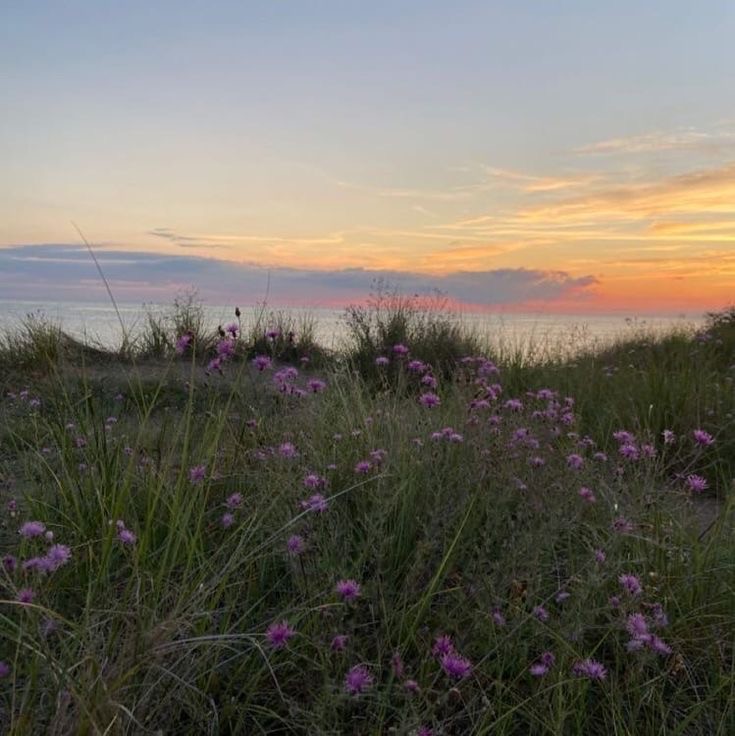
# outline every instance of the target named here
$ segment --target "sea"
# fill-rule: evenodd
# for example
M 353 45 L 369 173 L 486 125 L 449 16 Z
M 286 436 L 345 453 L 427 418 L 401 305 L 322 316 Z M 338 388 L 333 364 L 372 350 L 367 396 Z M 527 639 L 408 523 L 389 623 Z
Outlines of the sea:
M 569 356 L 586 349 L 604 346 L 617 340 L 642 334 L 659 335 L 675 330 L 696 330 L 704 324 L 705 316 L 701 314 L 665 314 L 653 315 L 621 314 L 564 314 L 537 312 L 532 313 L 463 311 L 450 313 L 451 318 L 460 321 L 484 338 L 489 345 L 506 350 L 517 350 L 538 355 L 547 350 Z M 24 320 L 30 315 L 42 317 L 52 322 L 72 336 L 106 348 L 114 348 L 120 345 L 124 327 L 130 335 L 143 327 L 148 311 L 165 315 L 171 312 L 171 304 L 118 303 L 116 310 L 110 302 L 45 302 L 0 300 L 0 333 L 21 328 Z M 345 310 L 320 307 L 282 308 L 272 307 L 264 311 L 267 319 L 268 312 L 288 312 L 297 323 L 304 318 L 314 319 L 317 341 L 326 348 L 338 349 L 346 343 L 348 332 Z M 214 327 L 236 321 L 232 305 L 202 304 L 206 320 Z M 259 319 L 263 325 L 263 309 L 260 305 L 241 306 L 244 325 Z

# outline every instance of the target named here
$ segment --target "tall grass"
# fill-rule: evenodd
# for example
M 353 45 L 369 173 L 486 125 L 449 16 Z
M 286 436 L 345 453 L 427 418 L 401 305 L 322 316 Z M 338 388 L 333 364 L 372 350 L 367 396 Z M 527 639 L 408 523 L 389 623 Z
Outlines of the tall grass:
M 284 364 L 314 351 L 304 343 L 289 356 L 288 319 L 268 314 L 252 330 L 238 324 L 238 347 L 219 372 L 207 372 L 199 359 L 218 348 L 200 340 L 190 321 L 180 333 L 170 322 L 159 340 L 170 341 L 151 371 L 137 365 L 69 371 L 55 358 L 35 377 L 24 370 L 7 373 L 0 410 L 0 478 L 3 509 L 0 621 L 0 731 L 17 734 L 267 733 L 316 734 L 384 733 L 501 734 L 729 734 L 735 730 L 733 446 L 735 404 L 729 324 L 713 319 L 706 333 L 623 344 L 568 360 L 525 361 L 518 354 L 480 360 L 481 346 L 439 326 L 442 316 L 426 316 L 394 302 L 369 320 L 366 342 L 354 342 L 348 358 L 284 373 Z M 434 643 L 443 634 L 472 671 L 456 680 Z M 366 669 L 364 693 L 349 694 L 344 677 L 360 665 Z M 284 620 L 294 633 L 283 648 L 275 647 L 268 628 Z M 607 674 L 601 681 L 575 674 L 586 658 L 600 662 Z M 341 578 L 360 583 L 360 596 L 345 602 L 335 589 Z M 422 405 L 427 372 L 435 378 L 439 405 Z M 71 559 L 50 570 L 51 545 L 68 545 Z M 175 340 L 189 330 L 196 337 L 182 357 L 174 353 Z M 630 633 L 632 615 L 642 614 L 650 637 Z M 711 486 L 704 493 L 691 492 L 688 477 L 700 474 Z M 249 363 L 253 353 L 270 355 L 273 367 L 258 370 Z M 530 673 L 548 651 L 555 660 L 545 674 Z M 635 575 L 643 591 L 626 592 L 622 575 Z M 44 524 L 38 535 L 17 533 L 30 520 Z M 710 432 L 713 443 L 697 443 L 694 428 Z M 440 333 L 444 354 L 425 352 Z M 409 356 L 393 355 L 397 343 L 408 346 Z M 413 358 L 425 364 L 419 373 L 407 368 Z M 625 442 L 637 449 L 636 457 L 622 455 Z M 375 366 L 378 355 L 389 355 L 389 365 Z

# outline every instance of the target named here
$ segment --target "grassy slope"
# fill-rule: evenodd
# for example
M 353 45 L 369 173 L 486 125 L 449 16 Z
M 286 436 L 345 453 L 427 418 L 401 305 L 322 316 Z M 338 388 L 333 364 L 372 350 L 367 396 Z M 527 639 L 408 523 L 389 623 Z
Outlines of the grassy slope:
M 258 373 L 243 359 L 208 377 L 198 361 L 173 357 L 170 330 L 154 363 L 140 356 L 101 365 L 100 356 L 54 338 L 46 325 L 0 350 L 4 381 L 0 418 L 0 476 L 4 516 L 2 550 L 21 561 L 44 555 L 51 542 L 17 536 L 22 522 L 39 519 L 71 553 L 71 561 L 51 573 L 5 571 L 0 612 L 0 656 L 11 668 L 0 684 L 2 730 L 17 733 L 389 733 L 412 733 L 424 725 L 438 733 L 549 734 L 728 734 L 735 730 L 733 475 L 735 456 L 732 320 L 716 322 L 708 340 L 676 335 L 658 342 L 643 338 L 568 362 L 528 363 L 521 354 L 500 357 L 500 376 L 478 377 L 481 364 L 455 365 L 455 358 L 478 347 L 472 337 L 393 309 L 365 329 L 357 323 L 351 360 L 333 360 L 318 371 L 327 390 L 298 397 L 275 389 L 272 369 Z M 397 362 L 378 370 L 373 358 L 403 339 L 420 358 L 433 360 L 441 406 L 421 406 L 419 378 Z M 629 652 L 626 621 L 639 612 L 672 653 Z M 431 645 L 443 633 L 473 666 L 471 676 L 455 682 L 444 673 Z M 314 346 L 255 342 L 256 334 L 237 345 L 243 358 L 267 349 L 295 362 Z M 624 462 L 611 432 L 632 431 L 638 449 L 650 442 L 656 456 Z M 346 671 L 360 663 L 369 669 L 373 684 L 359 697 L 343 691 Z M 574 663 L 591 656 L 609 672 L 602 683 L 573 676 Z M 284 649 L 270 648 L 265 631 L 283 619 L 297 632 Z M 361 582 L 361 597 L 341 602 L 334 585 L 343 577 Z M 535 679 L 528 669 L 547 650 L 557 660 L 547 675 Z M 318 491 L 330 500 L 322 514 L 302 510 L 300 502 Z M 244 497 L 231 526 L 223 528 L 226 499 L 236 492 Z M 711 488 L 698 499 L 687 491 L 685 477 L 703 475 Z M 621 574 L 635 574 L 644 588 L 638 597 L 623 593 Z M 488 406 L 471 404 L 496 382 L 504 389 Z M 303 555 L 288 555 L 285 541 L 297 533 L 306 543 Z M 712 433 L 715 444 L 700 448 L 691 437 L 695 427 Z M 118 538 L 117 519 L 137 535 L 133 545 Z M 431 434 L 451 426 L 463 439 L 431 439 Z M 343 653 L 329 648 L 335 634 L 350 636 Z M 305 488 L 309 472 L 326 478 L 324 488 Z M 654 629 L 657 604 L 666 612 L 669 624 Z M 593 490 L 597 503 L 587 503 L 577 494 L 582 485 Z M 191 483 L 190 467 L 205 465 L 204 480 Z M 24 587 L 36 594 L 31 605 L 16 601 Z M 664 445 L 661 430 L 673 429 L 678 441 Z M 285 441 L 296 446 L 295 458 L 281 455 Z M 529 394 L 545 387 L 556 392 L 551 399 Z M 366 475 L 354 471 L 361 459 L 372 462 Z M 569 466 L 572 453 L 584 457 L 580 470 Z M 406 679 L 417 681 L 419 693 L 406 692 Z M 570 396 L 574 415 L 561 420 Z M 405 672 L 390 667 L 396 652 Z M 504 403 L 518 397 L 521 410 Z

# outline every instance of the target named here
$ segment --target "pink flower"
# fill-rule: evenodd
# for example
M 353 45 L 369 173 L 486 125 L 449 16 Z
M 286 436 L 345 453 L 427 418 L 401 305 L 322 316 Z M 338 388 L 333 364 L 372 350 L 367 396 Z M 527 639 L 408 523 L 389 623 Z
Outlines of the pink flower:
M 607 676 L 607 672 L 605 668 L 600 662 L 588 658 L 575 663 L 572 668 L 572 673 L 578 677 L 584 677 L 591 680 L 601 681 L 605 680 Z
M 344 579 L 337 582 L 336 587 L 336 592 L 341 596 L 344 601 L 354 601 L 361 595 L 361 588 L 359 583 L 352 579 Z
M 117 533 L 117 537 L 120 542 L 125 545 L 133 545 L 136 541 L 136 535 L 130 530 L 126 528 L 125 523 L 121 520 L 116 521 Z
M 584 460 L 582 456 L 578 454 L 574 453 L 566 457 L 568 467 L 575 470 L 578 470 L 582 468 L 584 464 Z
M 440 405 L 441 401 L 440 397 L 436 394 L 432 392 L 427 392 L 420 395 L 419 399 L 419 403 L 423 406 L 427 408 L 433 408 Z
M 313 489 L 323 488 L 326 484 L 326 479 L 323 477 L 315 473 L 310 473 L 303 478 L 303 484 L 306 488 Z
M 293 458 L 297 456 L 297 452 L 296 448 L 292 443 L 288 442 L 284 442 L 279 446 L 278 451 L 281 456 L 285 458 Z
M 687 475 L 686 482 L 689 490 L 694 493 L 700 493 L 704 491 L 709 487 L 706 479 L 701 476 L 694 474 Z
M 619 583 L 628 594 L 635 597 L 641 594 L 643 590 L 639 579 L 635 575 L 629 574 L 621 574 L 618 579 Z
M 39 521 L 28 521 L 21 526 L 19 530 L 20 535 L 25 538 L 33 538 L 42 535 L 46 529 L 45 525 Z
M 620 446 L 619 453 L 626 459 L 633 461 L 639 459 L 639 449 L 633 444 L 627 443 Z
M 398 678 L 402 678 L 405 671 L 405 667 L 403 661 L 399 652 L 395 652 L 391 658 L 391 667 L 394 677 Z
M 581 487 L 578 492 L 578 494 L 582 499 L 591 504 L 593 504 L 596 502 L 596 498 L 592 490 L 586 487 Z
M 626 627 L 629 634 L 636 639 L 642 639 L 649 636 L 647 621 L 643 615 L 639 613 L 633 613 L 628 616 Z
M 432 654 L 436 657 L 441 657 L 455 651 L 451 637 L 447 635 L 440 635 L 435 640 L 432 650 Z
M 231 510 L 239 509 L 242 505 L 243 501 L 243 497 L 241 493 L 235 492 L 228 497 L 225 502 L 226 507 Z
M 270 646 L 274 649 L 281 649 L 285 647 L 290 639 L 296 634 L 295 630 L 289 626 L 288 621 L 273 622 L 266 630 L 266 637 Z
M 35 597 L 35 592 L 30 588 L 23 588 L 18 591 L 16 599 L 19 602 L 23 604 L 28 604 L 32 603 Z
M 206 471 L 206 465 L 198 465 L 191 468 L 189 472 L 189 478 L 190 482 L 194 483 L 198 483 L 203 481 L 205 477 Z
M 334 652 L 340 652 L 344 651 L 347 645 L 349 638 L 346 634 L 338 634 L 333 637 L 330 644 L 330 649 Z
M 388 358 L 384 356 L 378 356 L 375 360 L 375 365 L 381 367 L 387 366 L 390 362 L 389 358 Z
M 445 674 L 452 679 L 459 680 L 468 677 L 472 671 L 472 666 L 470 661 L 455 653 L 450 652 L 443 655 L 440 660 L 441 667 Z
M 67 564 L 71 558 L 71 551 L 68 546 L 61 544 L 55 544 L 49 548 L 44 559 L 44 567 L 47 572 L 52 572 Z
M 714 444 L 714 439 L 712 435 L 706 431 L 699 429 L 694 429 L 692 435 L 693 433 L 693 438 L 696 444 L 705 447 Z
M 254 359 L 252 360 L 252 364 L 258 371 L 262 372 L 271 367 L 272 361 L 270 357 L 265 355 L 256 355 Z
M 305 546 L 304 538 L 296 534 L 289 537 L 287 541 L 286 546 L 289 554 L 293 556 L 298 556 L 304 552 Z
M 542 654 L 538 660 L 529 667 L 529 673 L 536 677 L 540 677 L 546 675 L 555 664 L 555 656 L 552 652 L 548 651 Z
M 318 513 L 324 513 L 328 507 L 328 500 L 321 494 L 315 494 L 301 502 L 301 508 L 305 510 L 312 511 Z
M 351 695 L 358 695 L 363 693 L 369 689 L 374 683 L 374 679 L 367 668 L 363 665 L 354 665 L 347 673 L 344 680 L 344 688 L 347 693 Z
M 180 355 L 183 355 L 191 345 L 193 340 L 193 336 L 189 333 L 185 333 L 179 337 L 176 341 L 175 346 L 175 352 Z

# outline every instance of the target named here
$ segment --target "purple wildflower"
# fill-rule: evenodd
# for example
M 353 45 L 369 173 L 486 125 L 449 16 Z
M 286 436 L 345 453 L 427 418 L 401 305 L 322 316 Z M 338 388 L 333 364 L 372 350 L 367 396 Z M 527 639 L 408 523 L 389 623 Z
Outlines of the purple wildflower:
M 189 478 L 190 482 L 194 483 L 198 483 L 203 481 L 205 477 L 206 471 L 206 465 L 198 465 L 192 467 L 189 472 Z
M 628 594 L 635 597 L 641 594 L 643 590 L 639 579 L 635 575 L 629 574 L 621 574 L 618 579 L 619 583 Z
M 351 695 L 358 695 L 363 693 L 372 686 L 374 679 L 367 668 L 363 665 L 354 665 L 347 673 L 344 680 L 344 688 L 347 693 Z
M 385 356 L 378 356 L 375 360 L 375 365 L 381 367 L 387 366 L 390 362 L 389 358 Z
M 627 443 L 620 446 L 619 452 L 625 459 L 633 461 L 639 459 L 639 449 L 633 444 Z
M 499 627 L 504 627 L 507 623 L 504 615 L 499 608 L 495 608 L 492 612 L 492 619 L 495 625 Z
M 650 640 L 649 645 L 650 649 L 654 652 L 661 655 L 670 655 L 672 651 L 671 647 L 665 642 L 657 636 L 653 635 Z
M 252 364 L 258 371 L 262 372 L 271 367 L 272 361 L 270 357 L 266 355 L 256 355 L 254 359 L 252 360 Z
M 127 529 L 125 524 L 121 519 L 116 522 L 117 531 L 118 529 L 117 537 L 119 541 L 125 545 L 133 545 L 136 541 L 136 535 L 131 530 Z
M 297 451 L 295 446 L 290 442 L 284 442 L 279 446 L 278 451 L 281 456 L 285 458 L 293 458 L 297 456 Z
M 634 527 L 633 523 L 629 521 L 629 520 L 622 516 L 618 516 L 613 520 L 612 525 L 613 530 L 618 533 L 622 534 L 629 533 L 633 531 Z
M 403 661 L 399 652 L 395 652 L 391 658 L 391 667 L 394 677 L 398 678 L 402 678 L 405 671 L 405 667 Z
M 319 393 L 325 390 L 327 385 L 325 381 L 315 378 L 308 381 L 307 385 L 310 391 L 314 393 Z
M 440 397 L 436 394 L 432 392 L 426 392 L 421 394 L 419 398 L 419 402 L 423 406 L 427 408 L 433 408 L 440 405 L 441 401 Z
M 567 464 L 571 469 L 578 470 L 582 468 L 584 464 L 584 460 L 582 456 L 578 454 L 574 453 L 566 457 Z
M 67 564 L 71 558 L 71 551 L 68 546 L 61 544 L 51 545 L 44 559 L 45 563 L 45 568 L 48 572 L 52 572 Z
M 572 673 L 578 677 L 584 677 L 591 680 L 601 681 L 606 679 L 607 675 L 607 672 L 604 666 L 598 661 L 588 658 L 575 663 L 572 668 Z
M 193 336 L 189 333 L 186 333 L 178 337 L 175 344 L 175 352 L 180 355 L 183 355 L 191 345 L 193 340 Z
M 321 494 L 315 494 L 300 503 L 302 509 L 319 513 L 324 513 L 328 507 L 328 500 Z
M 286 547 L 289 554 L 293 556 L 299 556 L 304 552 L 305 546 L 304 538 L 297 534 L 290 536 L 286 543 Z
M 10 675 L 11 669 L 10 665 L 4 661 L 0 661 L 0 679 L 4 679 Z
M 451 637 L 447 635 L 440 635 L 435 640 L 432 650 L 432 654 L 436 657 L 440 657 L 455 651 Z
M 437 379 L 431 374 L 427 373 L 421 379 L 420 384 L 427 387 L 430 389 L 436 389 L 438 385 Z
M 532 664 L 529 668 L 530 674 L 536 677 L 541 677 L 547 674 L 554 665 L 555 663 L 555 656 L 552 652 L 548 651 L 542 654 L 537 661 Z
M 633 613 L 628 616 L 626 627 L 628 632 L 634 639 L 641 640 L 647 639 L 649 637 L 648 624 L 644 615 L 640 613 Z
M 46 529 L 45 525 L 39 521 L 28 521 L 21 526 L 19 530 L 20 535 L 25 538 L 33 538 L 42 535 Z
M 366 460 L 362 460 L 357 463 L 354 468 L 354 471 L 356 474 L 365 475 L 369 473 L 372 467 L 371 461 Z
M 686 483 L 689 490 L 694 493 L 700 493 L 706 490 L 709 486 L 707 480 L 699 475 L 691 474 L 686 477 Z
M 290 639 L 296 634 L 295 630 L 285 621 L 272 623 L 266 630 L 266 637 L 270 646 L 274 649 L 281 649 L 285 647 Z
M 662 437 L 665 444 L 673 444 L 676 440 L 675 434 L 672 430 L 666 429 L 662 431 Z
M 441 658 L 440 662 L 442 669 L 447 676 L 456 680 L 464 679 L 470 675 L 472 671 L 472 666 L 470 661 L 453 652 L 445 653 Z
M 333 637 L 330 644 L 330 649 L 334 652 L 340 652 L 344 651 L 347 645 L 349 638 L 346 634 L 338 634 Z
M 406 692 L 413 694 L 420 692 L 420 687 L 416 681 L 412 679 L 408 679 L 404 682 L 403 686 Z
M 585 487 L 581 487 L 578 492 L 578 494 L 582 499 L 591 504 L 596 503 L 596 497 L 591 489 Z
M 242 505 L 243 501 L 243 497 L 241 493 L 235 492 L 228 497 L 225 502 L 226 507 L 231 510 L 239 509 Z
M 408 347 L 404 345 L 399 343 L 394 345 L 392 349 L 394 354 L 399 356 L 403 356 L 408 355 L 409 351 Z
M 344 601 L 353 601 L 359 597 L 361 593 L 361 587 L 359 583 L 352 579 L 345 579 L 338 581 L 335 588 L 337 593 L 341 596 Z
M 704 430 L 700 429 L 695 429 L 692 434 L 695 442 L 697 444 L 704 447 L 714 444 L 714 438 L 711 434 Z
M 220 519 L 220 523 L 223 528 L 226 529 L 230 528 L 235 522 L 235 518 L 233 514 L 229 512 L 225 512 Z
M 30 588 L 23 588 L 18 591 L 16 598 L 16 600 L 22 604 L 28 604 L 32 603 L 36 595 L 34 591 Z

